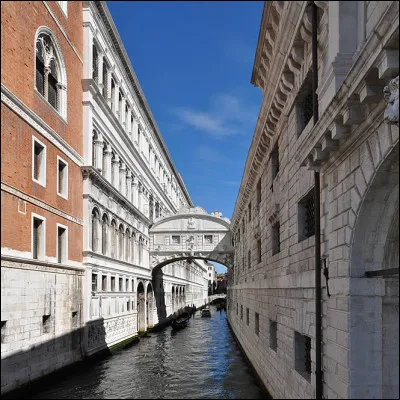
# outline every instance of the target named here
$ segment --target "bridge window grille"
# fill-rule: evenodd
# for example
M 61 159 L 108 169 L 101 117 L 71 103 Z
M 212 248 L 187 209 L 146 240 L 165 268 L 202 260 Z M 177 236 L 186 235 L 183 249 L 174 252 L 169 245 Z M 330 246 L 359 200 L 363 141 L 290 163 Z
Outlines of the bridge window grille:
M 296 331 L 295 332 L 295 370 L 300 373 L 303 377 L 309 381 L 311 380 L 311 339 L 309 336 L 303 335 Z
M 303 240 L 314 235 L 315 231 L 315 215 L 314 192 L 314 188 L 298 203 L 299 230 L 299 241 Z
M 277 350 L 277 321 L 269 320 L 270 325 L 269 326 L 269 331 L 270 335 L 269 342 L 270 348 L 276 352 Z
M 211 235 L 204 235 L 205 243 L 206 244 L 212 244 L 213 240 L 213 236 Z
M 172 239 L 172 244 L 180 244 L 180 236 L 174 236 L 173 234 Z

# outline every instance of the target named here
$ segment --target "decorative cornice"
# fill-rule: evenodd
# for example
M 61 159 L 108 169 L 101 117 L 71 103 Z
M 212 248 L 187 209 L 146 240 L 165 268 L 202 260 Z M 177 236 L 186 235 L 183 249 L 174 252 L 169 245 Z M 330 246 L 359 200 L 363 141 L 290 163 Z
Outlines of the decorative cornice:
M 26 194 L 15 188 L 5 183 L 1 182 L 1 190 L 11 194 L 24 200 L 45 210 L 57 215 L 70 221 L 83 226 L 83 220 L 77 218 L 51 206 L 36 198 Z
M 1 83 L 1 101 L 5 104 L 28 124 L 60 150 L 72 161 L 79 166 L 83 166 L 83 159 L 76 150 L 63 139 L 35 113 L 30 109 L 9 90 Z
M 155 136 L 164 152 L 171 169 L 179 181 L 182 190 L 185 195 L 188 202 L 192 207 L 193 204 L 189 194 L 174 164 L 157 126 L 146 99 L 130 61 L 112 18 L 105 1 L 96 1 L 94 2 L 89 2 L 90 7 L 93 3 L 98 11 L 102 20 L 113 43 L 113 46 L 117 53 L 125 69 L 125 72 L 130 82 L 139 101 L 140 105 L 146 116 L 148 123 L 155 134 Z
M 109 196 L 113 198 L 117 203 L 126 208 L 140 221 L 148 226 L 151 224 L 151 221 L 138 209 L 104 178 L 96 169 L 91 166 L 82 166 L 81 168 L 83 179 L 90 179 L 101 189 L 107 192 Z

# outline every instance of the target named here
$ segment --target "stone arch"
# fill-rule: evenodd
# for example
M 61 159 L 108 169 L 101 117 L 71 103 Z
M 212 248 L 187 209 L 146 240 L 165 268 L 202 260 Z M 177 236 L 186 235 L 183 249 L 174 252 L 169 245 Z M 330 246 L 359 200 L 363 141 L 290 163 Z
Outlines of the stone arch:
M 138 332 L 144 332 L 146 329 L 146 314 L 145 316 L 146 307 L 145 288 L 143 282 L 140 280 L 138 280 L 137 285 L 136 291 L 137 297 L 137 324 Z
M 118 256 L 117 256 L 119 260 L 123 260 L 124 258 L 124 233 L 125 235 L 124 225 L 121 223 L 120 222 L 118 229 L 118 241 L 117 239 L 118 244 L 118 248 L 117 252 Z
M 367 389 L 369 398 L 398 398 L 399 394 L 398 376 L 399 370 L 399 355 L 398 351 L 399 335 L 399 289 L 398 285 L 399 235 L 398 225 L 399 205 L 399 147 L 398 142 L 377 168 L 364 192 L 363 200 L 359 207 L 351 242 L 350 265 L 350 341 L 350 362 L 351 399 L 365 395 Z M 384 270 L 397 270 L 397 274 L 385 275 Z
M 124 248 L 125 246 L 124 253 L 124 260 L 127 262 L 129 262 L 131 253 L 130 242 L 131 236 L 129 227 L 127 227 L 125 231 L 125 243 Z

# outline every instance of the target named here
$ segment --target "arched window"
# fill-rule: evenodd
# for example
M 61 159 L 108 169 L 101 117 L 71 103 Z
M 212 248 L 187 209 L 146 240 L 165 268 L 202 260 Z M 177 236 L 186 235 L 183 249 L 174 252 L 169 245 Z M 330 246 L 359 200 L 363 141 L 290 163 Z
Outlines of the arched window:
M 135 234 L 136 233 L 132 232 L 131 241 L 131 262 L 134 263 L 135 261 L 135 241 L 136 239 Z
M 106 214 L 104 214 L 102 220 L 102 253 L 103 255 L 107 255 L 109 241 L 108 222 L 108 218 Z
M 51 105 L 55 109 L 66 119 L 66 74 L 62 57 L 55 40 L 49 29 L 43 27 L 38 30 L 35 46 L 35 88 Z
M 127 262 L 129 262 L 130 250 L 130 233 L 129 229 L 126 229 L 125 236 L 125 256 L 124 260 Z
M 98 136 L 96 131 L 94 129 L 92 136 L 92 166 L 95 167 L 96 165 L 96 148 L 95 143 L 97 139 L 98 141 Z
M 115 258 L 116 256 L 116 252 L 117 232 L 116 221 L 114 220 L 112 220 L 111 225 L 111 242 L 110 246 L 111 252 L 111 257 Z
M 92 251 L 94 252 L 98 252 L 99 250 L 99 224 L 100 216 L 99 211 L 95 207 L 92 212 Z
M 108 76 L 109 68 L 107 63 L 104 58 L 103 61 L 103 95 L 106 100 L 109 96 L 108 90 Z
M 123 260 L 124 258 L 124 229 L 122 223 L 119 227 L 118 236 L 118 258 L 119 260 Z
M 115 109 L 115 82 L 113 78 L 111 80 L 111 110 L 114 111 Z

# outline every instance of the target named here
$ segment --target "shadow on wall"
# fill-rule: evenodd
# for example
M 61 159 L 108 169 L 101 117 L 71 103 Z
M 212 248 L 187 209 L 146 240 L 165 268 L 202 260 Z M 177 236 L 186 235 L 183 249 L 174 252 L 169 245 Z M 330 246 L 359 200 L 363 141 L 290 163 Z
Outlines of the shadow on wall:
M 89 327 L 88 326 L 77 328 L 66 334 L 56 337 L 50 337 L 41 343 L 31 346 L 24 351 L 19 351 L 9 356 L 2 358 L 1 363 L 1 399 L 21 398 L 22 393 L 26 397 L 31 393 L 40 388 L 42 389 L 47 382 L 54 382 L 63 377 L 68 369 L 85 367 L 87 361 L 84 349 L 85 330 Z M 96 357 L 103 357 L 111 353 L 106 344 L 105 339 L 104 323 L 97 323 L 95 331 L 88 332 L 88 340 L 95 341 L 97 347 L 105 349 L 94 356 L 90 357 L 90 362 Z M 7 344 L 12 342 L 11 335 L 2 337 L 2 346 L 7 346 Z M 43 322 L 41 327 L 43 336 L 50 336 L 51 333 L 46 332 L 48 329 Z M 103 322 L 104 318 L 100 318 L 97 322 Z M 75 364 L 80 361 L 86 362 Z
M 161 269 L 156 272 L 152 277 L 152 281 L 156 303 L 158 321 L 158 325 L 161 325 L 167 321 L 167 312 L 165 298 L 164 284 L 163 273 Z

